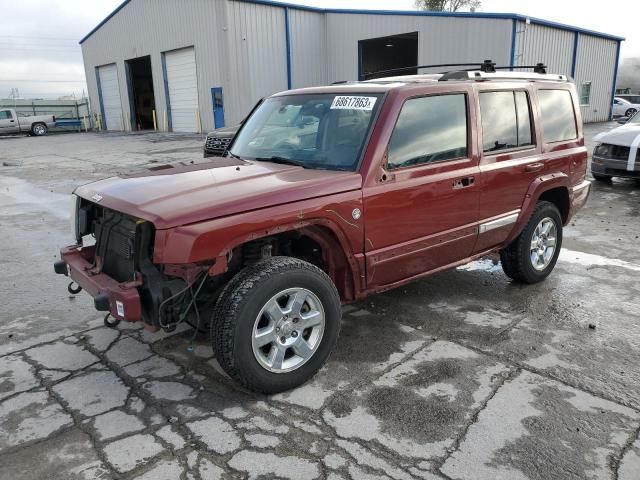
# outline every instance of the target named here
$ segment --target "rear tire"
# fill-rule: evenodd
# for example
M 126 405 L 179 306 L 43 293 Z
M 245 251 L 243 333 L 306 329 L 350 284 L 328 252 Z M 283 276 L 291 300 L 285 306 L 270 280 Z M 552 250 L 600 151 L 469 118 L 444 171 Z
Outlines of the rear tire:
M 227 374 L 249 390 L 269 394 L 281 392 L 297 387 L 311 378 L 327 360 L 338 339 L 341 317 L 341 302 L 336 288 L 331 280 L 322 270 L 307 262 L 292 257 L 271 257 L 246 268 L 236 275 L 224 289 L 218 300 L 211 325 L 212 340 L 218 361 Z
M 552 203 L 545 201 L 540 201 L 536 206 L 527 224 L 517 238 L 506 248 L 500 252 L 501 262 L 504 273 L 513 280 L 528 284 L 538 283 L 546 278 L 554 269 L 562 244 L 562 219 L 558 208 Z
M 635 108 L 630 108 L 625 112 L 625 116 L 628 117 L 630 117 L 634 115 L 637 111 Z
M 46 125 L 43 123 L 37 123 L 32 125 L 31 129 L 31 133 L 35 136 L 41 136 L 46 135 L 48 130 Z
M 612 177 L 607 175 L 596 174 L 592 173 L 592 175 L 596 181 L 597 181 L 605 183 L 609 183 L 612 181 Z

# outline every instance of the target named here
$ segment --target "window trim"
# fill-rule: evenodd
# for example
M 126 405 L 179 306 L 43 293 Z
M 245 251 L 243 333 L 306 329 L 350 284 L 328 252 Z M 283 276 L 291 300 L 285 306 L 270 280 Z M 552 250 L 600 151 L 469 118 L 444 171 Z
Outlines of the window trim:
M 396 117 L 393 128 L 385 149 L 385 159 L 383 168 L 390 172 L 401 172 L 410 169 L 422 168 L 435 165 L 440 165 L 452 162 L 470 161 L 471 134 L 470 130 L 471 126 L 469 96 L 470 92 L 463 90 L 461 91 L 452 91 L 441 93 L 434 93 L 420 94 L 405 98 Z M 391 141 L 401 114 L 405 104 L 411 100 L 439 96 L 448 96 L 451 95 L 463 95 L 465 102 L 466 130 L 466 156 L 461 156 L 453 158 L 398 167 L 393 167 L 389 165 L 389 149 Z
M 571 90 L 563 88 L 538 88 L 536 92 L 539 110 L 539 119 L 541 127 L 542 141 L 543 145 L 551 145 L 577 141 L 580 137 L 577 120 L 576 103 L 572 94 Z M 563 91 L 568 93 L 571 103 L 571 110 L 573 114 L 575 137 L 569 139 L 550 141 L 545 141 L 544 134 L 544 125 L 542 107 L 540 102 L 539 93 L 542 91 Z
M 478 112 L 480 120 L 480 127 L 481 131 L 478 140 L 481 154 L 483 158 L 492 157 L 515 152 L 523 152 L 529 150 L 536 150 L 538 146 L 537 137 L 536 124 L 533 115 L 532 101 L 530 91 L 525 88 L 510 89 L 490 89 L 478 91 Z M 516 92 L 524 92 L 527 100 L 529 115 L 529 120 L 531 132 L 531 144 L 493 151 L 484 151 L 484 132 L 482 124 L 482 114 L 480 100 L 480 95 L 486 92 L 509 92 L 513 93 L 514 106 L 516 119 L 516 130 L 518 130 L 519 125 L 518 121 L 517 106 L 515 95 Z
M 591 104 L 590 99 L 591 101 L 591 91 L 593 84 L 594 83 L 590 80 L 591 81 L 582 81 L 580 85 L 581 87 L 579 94 L 579 106 L 581 107 L 586 106 L 590 106 Z M 589 102 L 585 103 L 582 102 L 583 98 L 583 89 L 585 85 L 589 84 L 589 94 L 588 101 Z

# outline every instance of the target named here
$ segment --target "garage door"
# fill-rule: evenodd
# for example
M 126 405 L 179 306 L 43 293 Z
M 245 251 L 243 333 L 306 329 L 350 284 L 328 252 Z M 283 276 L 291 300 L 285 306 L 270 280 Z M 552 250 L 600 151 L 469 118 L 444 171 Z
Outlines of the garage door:
M 193 48 L 186 48 L 165 53 L 165 63 L 171 113 L 172 130 L 178 132 L 195 132 L 199 130 L 196 126 L 197 119 L 198 97 L 196 71 L 195 53 Z
M 103 128 L 109 130 L 122 130 L 122 115 L 119 85 L 116 64 L 98 67 L 99 84 L 103 111 Z

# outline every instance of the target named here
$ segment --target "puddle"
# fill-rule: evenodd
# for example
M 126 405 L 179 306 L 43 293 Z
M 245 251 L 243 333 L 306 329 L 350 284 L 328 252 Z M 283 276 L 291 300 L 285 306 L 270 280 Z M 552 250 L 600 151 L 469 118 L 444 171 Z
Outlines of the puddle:
M 635 264 L 617 259 L 611 259 L 603 256 L 581 252 L 571 250 L 562 248 L 558 261 L 563 262 L 577 264 L 588 267 L 591 266 L 611 266 L 625 268 L 634 271 L 640 271 L 640 265 Z
M 46 211 L 51 213 L 57 217 L 66 220 L 69 218 L 71 210 L 71 199 L 70 195 L 51 192 L 48 190 L 37 187 L 24 180 L 17 178 L 5 176 L 0 176 L 0 202 L 3 206 L 3 213 L 7 213 L 7 209 L 11 208 L 11 213 L 41 212 Z

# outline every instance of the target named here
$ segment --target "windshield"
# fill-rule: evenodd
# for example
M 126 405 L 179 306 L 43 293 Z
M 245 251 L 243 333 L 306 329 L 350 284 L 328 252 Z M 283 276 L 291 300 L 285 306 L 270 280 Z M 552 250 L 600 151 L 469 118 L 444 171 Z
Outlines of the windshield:
M 297 164 L 307 168 L 335 170 L 356 170 L 364 143 L 376 112 L 381 102 L 381 94 L 354 94 L 314 94 L 281 96 L 267 99 L 246 121 L 233 143 L 230 153 L 243 159 Z
M 618 97 L 619 98 L 627 101 L 634 104 L 640 104 L 640 95 L 627 95 Z

